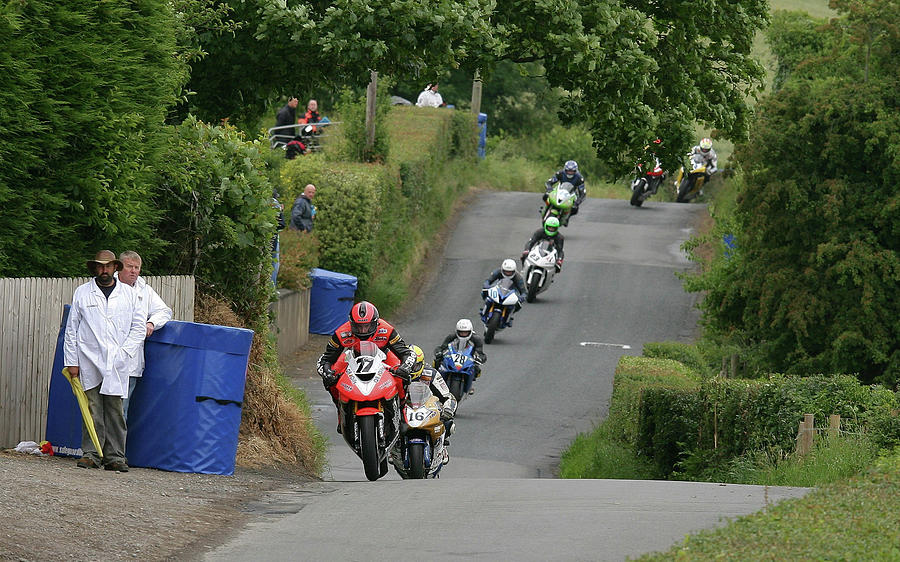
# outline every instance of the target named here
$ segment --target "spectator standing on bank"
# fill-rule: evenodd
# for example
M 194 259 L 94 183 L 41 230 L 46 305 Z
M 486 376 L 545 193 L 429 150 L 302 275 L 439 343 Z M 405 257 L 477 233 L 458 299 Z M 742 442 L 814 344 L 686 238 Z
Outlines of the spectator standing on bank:
M 307 109 L 304 115 L 300 118 L 299 123 L 304 124 L 313 124 L 318 123 L 322 120 L 318 111 L 318 107 L 317 100 L 313 99 L 310 99 L 307 106 Z
M 284 106 L 277 112 L 276 117 L 275 127 L 279 127 L 297 124 L 296 109 L 298 105 L 298 99 L 295 97 L 291 97 L 285 106 Z M 296 126 L 295 128 L 276 129 L 274 132 L 275 139 L 286 144 L 292 140 L 298 133 Z
M 172 309 L 167 305 L 153 288 L 140 276 L 142 265 L 142 258 L 137 252 L 128 250 L 120 253 L 119 260 L 123 266 L 122 270 L 118 273 L 118 280 L 134 288 L 138 297 L 144 304 L 147 314 L 147 319 L 145 325 L 145 338 L 149 337 L 153 332 L 162 328 L 173 316 Z M 134 356 L 133 366 L 129 378 L 128 392 L 123 401 L 123 412 L 127 422 L 129 402 L 138 381 L 142 376 L 145 364 L 144 355 L 144 344 L 142 340 L 138 353 Z
M 442 98 L 441 94 L 438 93 L 438 83 L 427 84 L 425 89 L 420 94 L 417 99 L 416 106 L 423 107 L 441 107 L 445 105 Z
M 305 186 L 303 193 L 294 202 L 291 213 L 290 227 L 302 231 L 311 232 L 316 213 L 316 209 L 312 202 L 316 192 L 316 188 L 312 183 Z
M 83 456 L 75 465 L 81 468 L 98 468 L 102 465 L 105 469 L 126 472 L 128 468 L 125 455 L 126 434 L 127 430 L 122 401 L 128 390 L 130 372 L 146 335 L 147 309 L 132 287 L 117 281 L 113 274 L 124 266 L 110 250 L 101 250 L 86 264 L 94 278 L 76 288 L 64 334 L 64 364 L 71 376 L 80 378 L 87 397 L 91 415 L 103 454 L 102 462 L 84 423 L 82 426 L 82 444 Z

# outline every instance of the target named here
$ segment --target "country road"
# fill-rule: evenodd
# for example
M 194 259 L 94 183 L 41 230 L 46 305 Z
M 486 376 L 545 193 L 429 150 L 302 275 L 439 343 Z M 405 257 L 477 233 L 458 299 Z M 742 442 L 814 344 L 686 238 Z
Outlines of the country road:
M 671 546 L 689 532 L 722 524 L 726 518 L 752 512 L 783 498 L 802 495 L 806 490 L 702 483 L 610 480 L 559 480 L 554 477 L 560 454 L 577 434 L 589 430 L 607 414 L 616 362 L 624 354 L 640 354 L 644 342 L 672 340 L 692 341 L 697 326 L 696 296 L 684 293 L 675 273 L 691 267 L 679 248 L 706 211 L 702 205 L 650 202 L 637 209 L 622 200 L 588 199 L 565 233 L 565 267 L 551 288 L 518 313 L 514 328 L 499 332 L 495 342 L 485 347 L 488 359 L 474 396 L 460 403 L 450 459 L 437 481 L 400 481 L 395 472 L 376 482 L 366 482 L 361 463 L 335 431 L 335 410 L 317 378 L 301 381 L 315 407 L 318 427 L 331 439 L 327 481 L 273 494 L 254 508 L 253 522 L 230 541 L 205 555 L 205 560 L 312 560 L 395 560 L 401 556 L 446 560 L 620 560 Z M 483 193 L 464 213 L 447 243 L 439 271 L 412 313 L 393 322 L 407 341 L 421 346 L 428 354 L 463 316 L 472 319 L 479 334 L 483 331 L 477 315 L 481 282 L 506 257 L 517 257 L 530 234 L 539 226 L 539 196 L 533 193 Z

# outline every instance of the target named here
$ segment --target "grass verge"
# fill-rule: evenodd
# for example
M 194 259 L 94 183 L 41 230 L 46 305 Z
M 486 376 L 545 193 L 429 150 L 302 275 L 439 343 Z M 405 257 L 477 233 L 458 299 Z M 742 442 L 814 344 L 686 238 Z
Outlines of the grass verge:
M 642 561 L 683 560 L 900 560 L 900 485 L 900 453 L 896 452 L 890 456 L 883 458 L 861 475 L 824 486 L 799 499 L 784 501 L 762 512 L 737 519 L 721 529 L 701 532 L 687 537 L 682 543 L 665 552 L 649 554 L 637 559 Z

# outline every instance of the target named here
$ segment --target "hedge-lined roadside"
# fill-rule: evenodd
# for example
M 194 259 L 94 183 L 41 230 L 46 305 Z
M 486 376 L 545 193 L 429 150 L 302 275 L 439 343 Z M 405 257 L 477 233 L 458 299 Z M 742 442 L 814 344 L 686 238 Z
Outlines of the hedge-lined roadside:
M 677 360 L 663 357 L 667 354 L 702 368 L 703 364 L 693 345 L 668 343 L 647 345 L 647 351 L 660 357 L 622 356 L 617 367 L 608 418 L 591 433 L 579 436 L 563 456 L 560 471 L 564 478 L 668 478 L 728 481 L 729 467 L 746 459 L 768 458 L 775 464 L 793 452 L 798 425 L 804 414 L 814 414 L 821 426 L 832 413 L 842 416 L 842 431 L 864 435 L 873 447 L 888 450 L 900 445 L 900 396 L 882 387 L 862 385 L 850 375 L 801 377 L 773 375 L 766 379 L 752 380 L 709 377 Z M 623 473 L 622 464 L 633 468 L 634 474 Z M 615 463 L 605 458 L 601 452 L 609 456 L 612 451 Z
M 359 289 L 356 296 L 371 300 L 387 315 L 404 302 L 425 250 L 435 234 L 444 224 L 458 198 L 469 187 L 462 178 L 444 171 L 462 163 L 473 167 L 476 161 L 477 131 L 474 115 L 468 112 L 397 106 L 387 115 L 391 146 L 387 161 L 382 164 L 364 164 L 332 160 L 321 154 L 308 155 L 285 163 L 282 169 L 286 212 L 307 183 L 317 185 L 315 203 L 318 209 L 315 231 L 319 244 L 318 267 L 357 276 Z

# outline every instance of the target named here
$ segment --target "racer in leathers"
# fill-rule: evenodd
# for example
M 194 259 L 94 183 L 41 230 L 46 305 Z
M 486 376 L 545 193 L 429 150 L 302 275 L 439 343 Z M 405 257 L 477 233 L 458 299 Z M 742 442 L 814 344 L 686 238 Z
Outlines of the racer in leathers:
M 474 333 L 472 321 L 463 317 L 457 322 L 455 331 L 447 336 L 440 345 L 435 348 L 434 355 L 433 365 L 436 369 L 439 368 L 445 354 L 452 343 L 457 350 L 463 350 L 471 343 L 473 347 L 473 357 L 475 360 L 474 371 L 476 380 L 480 377 L 481 371 L 481 366 L 486 360 L 486 355 L 483 349 L 484 342 L 482 338 Z M 469 394 L 474 394 L 474 388 L 470 388 Z
M 571 184 L 576 193 L 576 199 L 570 212 L 563 220 L 563 226 L 567 226 L 569 218 L 577 214 L 580 205 L 586 197 L 586 188 L 583 177 L 578 170 L 578 164 L 575 160 L 570 160 L 565 163 L 563 168 L 557 172 L 545 182 L 545 186 L 546 190 L 542 200 L 547 205 L 549 194 L 552 190 L 554 185 L 559 182 L 567 182 Z
M 449 453 L 448 448 L 450 444 L 449 436 L 453 433 L 455 426 L 453 419 L 458 405 L 456 400 L 440 373 L 440 372 L 430 366 L 426 366 L 424 352 L 417 346 L 413 345 L 411 349 L 414 355 L 415 361 L 410 374 L 410 382 L 420 381 L 428 384 L 431 391 L 442 404 L 441 419 L 445 427 L 444 450 L 443 464 L 449 463 Z M 402 439 L 398 439 L 391 451 L 391 461 L 401 475 L 405 474 L 403 463 Z
M 524 265 L 525 260 L 531 249 L 545 239 L 550 242 L 550 247 L 556 249 L 557 253 L 556 268 L 556 273 L 560 272 L 564 258 L 564 244 L 565 238 L 559 230 L 559 218 L 551 216 L 546 219 L 542 228 L 536 230 L 531 237 L 526 243 L 520 258 L 521 263 Z
M 353 305 L 350 312 L 349 320 L 336 329 L 326 346 L 325 351 L 317 361 L 317 370 L 323 381 L 323 385 L 331 394 L 336 407 L 340 407 L 333 388 L 341 376 L 331 368 L 345 349 L 352 348 L 361 341 L 372 341 L 387 355 L 391 351 L 400 362 L 393 374 L 403 379 L 405 388 L 416 359 L 414 352 L 404 341 L 394 327 L 386 321 L 380 318 L 377 308 L 366 300 Z M 338 432 L 342 431 L 339 425 Z
M 706 170 L 707 180 L 709 176 L 717 171 L 717 155 L 715 151 L 712 147 L 712 141 L 708 138 L 703 138 L 698 145 L 693 147 L 688 155 L 689 159 L 695 155 L 701 156 L 706 166 Z
M 493 270 L 489 276 L 484 282 L 482 292 L 482 299 L 487 300 L 488 289 L 493 285 L 499 281 L 505 287 L 512 287 L 516 291 L 519 301 L 513 311 L 511 311 L 507 319 L 507 323 L 511 328 L 513 320 L 513 314 L 521 309 L 527 290 L 522 275 L 516 271 L 515 263 L 513 259 L 505 259 L 502 263 L 500 268 Z

